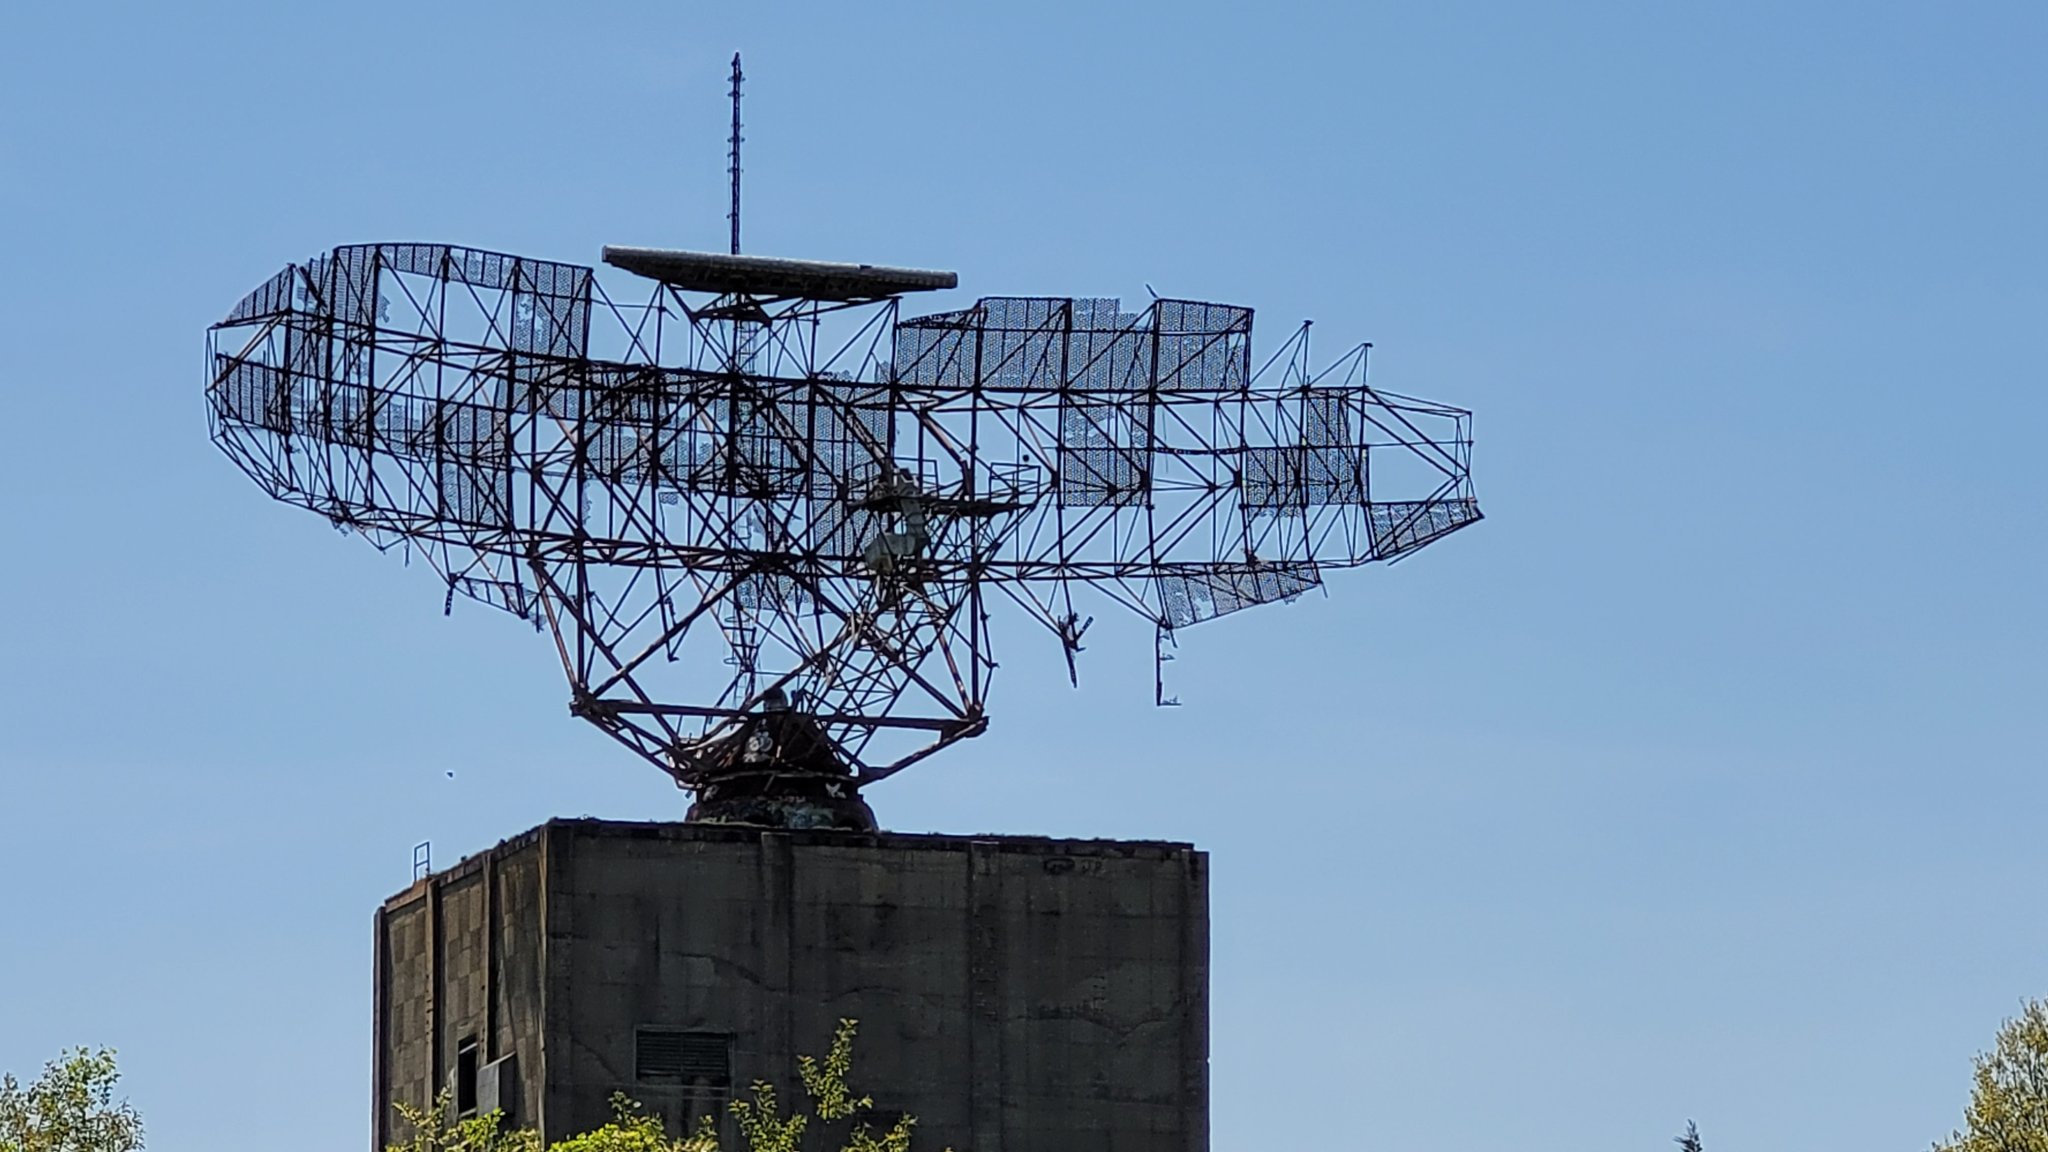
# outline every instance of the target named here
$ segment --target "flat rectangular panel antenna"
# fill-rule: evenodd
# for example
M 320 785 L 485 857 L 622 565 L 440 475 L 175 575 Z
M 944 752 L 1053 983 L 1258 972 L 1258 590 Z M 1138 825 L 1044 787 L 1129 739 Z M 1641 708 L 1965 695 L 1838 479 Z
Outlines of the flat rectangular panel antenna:
M 832 262 L 812 261 L 640 247 L 606 246 L 601 254 L 607 264 L 681 290 L 714 294 L 830 301 L 877 300 L 912 292 L 954 289 L 959 283 L 955 272 Z

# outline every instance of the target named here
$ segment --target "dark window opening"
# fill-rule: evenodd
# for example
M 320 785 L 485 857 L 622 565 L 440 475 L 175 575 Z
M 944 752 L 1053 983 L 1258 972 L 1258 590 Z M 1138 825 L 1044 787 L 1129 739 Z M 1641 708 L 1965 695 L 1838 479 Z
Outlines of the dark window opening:
M 455 1106 L 458 1117 L 468 1117 L 477 1114 L 478 1090 L 479 1051 L 475 1038 L 466 1038 L 458 1044 L 455 1075 Z

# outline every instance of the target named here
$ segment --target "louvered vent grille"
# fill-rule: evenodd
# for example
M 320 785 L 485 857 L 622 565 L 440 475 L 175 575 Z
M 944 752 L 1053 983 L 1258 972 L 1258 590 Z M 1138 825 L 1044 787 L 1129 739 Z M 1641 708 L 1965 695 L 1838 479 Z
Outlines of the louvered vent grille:
M 636 1035 L 636 1078 L 641 1081 L 678 1082 L 702 1087 L 725 1088 L 730 1087 L 730 1036 L 723 1034 L 656 1028 L 641 1028 Z

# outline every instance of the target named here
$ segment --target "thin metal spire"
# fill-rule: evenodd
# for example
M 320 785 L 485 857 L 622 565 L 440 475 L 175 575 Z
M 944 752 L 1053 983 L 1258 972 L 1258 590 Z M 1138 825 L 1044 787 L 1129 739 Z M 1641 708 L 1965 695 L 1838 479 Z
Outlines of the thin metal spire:
M 741 86 L 743 79 L 740 54 L 736 51 L 732 61 L 731 83 L 732 123 L 730 141 L 730 166 L 731 198 L 729 216 L 731 254 L 740 254 L 740 206 L 741 184 L 740 149 L 741 141 Z

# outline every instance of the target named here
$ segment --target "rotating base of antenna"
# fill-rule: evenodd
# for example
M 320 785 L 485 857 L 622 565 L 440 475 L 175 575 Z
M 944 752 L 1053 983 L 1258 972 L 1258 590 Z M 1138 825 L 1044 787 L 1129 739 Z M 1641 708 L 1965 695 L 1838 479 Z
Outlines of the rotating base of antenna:
M 747 718 L 735 731 L 690 751 L 696 766 L 685 781 L 697 795 L 685 818 L 688 822 L 741 824 L 792 829 L 879 830 L 873 811 L 859 794 L 852 772 L 842 763 L 813 717 L 782 705 Z
M 752 795 L 734 795 L 716 784 L 701 790 L 685 816 L 686 822 L 748 825 L 785 829 L 822 829 L 877 832 L 878 825 L 871 807 L 849 788 L 843 797 L 801 796 L 789 794 L 789 777 L 781 777 L 773 791 Z

